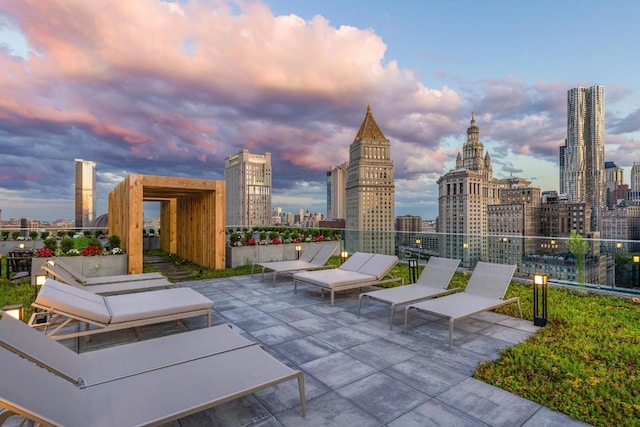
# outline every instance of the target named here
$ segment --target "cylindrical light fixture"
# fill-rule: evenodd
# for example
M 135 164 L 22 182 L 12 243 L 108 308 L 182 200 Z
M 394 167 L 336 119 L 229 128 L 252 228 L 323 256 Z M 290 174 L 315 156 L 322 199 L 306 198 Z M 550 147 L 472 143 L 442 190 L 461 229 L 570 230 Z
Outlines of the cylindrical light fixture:
M 534 273 L 534 292 L 533 299 L 534 321 L 534 326 L 545 326 L 547 323 L 547 285 L 548 275 L 545 273 Z
M 411 283 L 416 283 L 417 281 L 417 275 L 418 263 L 417 259 L 408 259 L 409 275 L 410 284 Z

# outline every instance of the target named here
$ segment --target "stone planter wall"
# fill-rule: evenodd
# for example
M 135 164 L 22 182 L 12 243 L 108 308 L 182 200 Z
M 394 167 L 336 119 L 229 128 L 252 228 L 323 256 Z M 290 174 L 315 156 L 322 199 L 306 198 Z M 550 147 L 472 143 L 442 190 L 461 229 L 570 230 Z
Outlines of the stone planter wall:
M 67 265 L 81 273 L 86 277 L 100 277 L 127 274 L 127 255 L 108 255 L 106 256 L 83 256 L 61 257 Z M 40 269 L 49 258 L 44 258 L 36 257 L 32 259 L 32 283 L 35 284 L 35 276 L 44 272 Z
M 268 262 L 275 261 L 292 260 L 296 259 L 296 255 L 295 246 L 298 244 L 290 243 L 292 244 L 261 245 L 234 247 L 226 247 L 226 268 L 233 268 L 244 265 L 251 265 L 256 262 Z M 339 254 L 341 245 L 341 241 L 330 241 L 326 242 L 301 243 L 303 250 L 312 245 L 320 245 L 325 244 L 334 245 L 336 249 L 335 255 Z
M 159 250 L 160 248 L 160 237 L 158 236 L 147 236 L 143 237 L 143 251 L 152 250 Z

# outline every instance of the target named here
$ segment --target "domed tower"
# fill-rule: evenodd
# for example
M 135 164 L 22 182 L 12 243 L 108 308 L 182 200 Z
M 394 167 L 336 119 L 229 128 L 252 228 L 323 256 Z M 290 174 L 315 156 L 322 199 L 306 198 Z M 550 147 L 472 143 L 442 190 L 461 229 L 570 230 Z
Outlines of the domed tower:
M 472 111 L 471 118 L 471 124 L 467 131 L 467 140 L 463 147 L 463 167 L 472 170 L 483 170 L 485 165 L 483 157 L 483 145 L 479 138 L 479 128 L 476 123 L 474 114 Z

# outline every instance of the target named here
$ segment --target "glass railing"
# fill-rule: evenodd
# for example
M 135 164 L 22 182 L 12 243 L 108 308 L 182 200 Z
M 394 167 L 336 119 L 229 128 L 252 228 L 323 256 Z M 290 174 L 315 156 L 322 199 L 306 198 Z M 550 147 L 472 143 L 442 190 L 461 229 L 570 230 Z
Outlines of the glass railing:
M 312 241 L 325 234 L 339 236 L 341 248 L 350 252 L 371 252 L 397 255 L 402 263 L 410 259 L 416 259 L 423 264 L 431 256 L 461 259 L 461 268 L 472 269 L 478 261 L 517 265 L 516 278 L 531 279 L 535 273 L 546 273 L 550 283 L 630 293 L 640 293 L 640 241 L 593 239 L 583 238 L 584 249 L 581 255 L 576 250 L 570 251 L 569 237 L 538 237 L 506 235 L 480 235 L 446 234 L 431 232 L 395 232 L 348 230 L 292 229 L 286 234 L 290 238 L 280 240 L 291 241 L 290 236 L 297 235 L 301 241 Z

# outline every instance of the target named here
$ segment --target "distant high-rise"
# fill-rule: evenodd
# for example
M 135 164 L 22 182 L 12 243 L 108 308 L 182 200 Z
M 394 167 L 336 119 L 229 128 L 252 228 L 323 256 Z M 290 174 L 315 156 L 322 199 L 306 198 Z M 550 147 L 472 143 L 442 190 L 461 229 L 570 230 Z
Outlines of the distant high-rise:
M 590 204 L 592 208 L 592 214 L 591 223 L 592 229 L 597 229 L 599 215 L 606 205 L 605 176 L 604 146 L 605 130 L 605 86 L 596 85 L 589 88 L 580 87 L 569 90 L 567 96 L 567 142 L 564 151 L 564 167 L 561 173 L 564 177 L 564 190 L 567 194 L 568 200 L 573 202 L 584 201 Z
M 252 154 L 247 149 L 225 158 L 225 169 L 224 173 L 226 194 L 226 224 L 230 226 L 267 226 L 272 225 L 271 208 L 271 188 L 272 182 L 271 153 L 265 153 L 264 155 Z
M 605 163 L 605 189 L 606 205 L 608 209 L 612 209 L 617 203 L 617 198 L 615 194 L 619 187 L 619 186 L 623 184 L 623 169 L 614 162 L 609 161 Z
M 634 162 L 634 163 L 631 170 L 630 191 L 639 192 L 640 192 L 640 163 Z
M 383 135 L 373 116 L 369 105 L 365 117 L 349 151 L 349 164 L 347 169 L 346 190 L 346 228 L 358 235 L 348 240 L 353 246 L 347 249 L 351 251 L 359 251 L 383 254 L 391 254 L 395 253 L 394 222 L 394 197 L 395 191 L 393 171 L 393 164 L 390 153 L 390 141 Z
M 486 259 L 487 248 L 486 237 L 488 231 L 487 214 L 487 207 L 491 205 L 500 204 L 500 189 L 509 187 L 509 180 L 494 179 L 490 157 L 488 153 L 484 154 L 484 148 L 479 136 L 480 131 L 472 112 L 470 126 L 467 130 L 467 140 L 462 149 L 462 155 L 458 152 L 455 169 L 448 172 L 437 181 L 439 188 L 439 211 L 438 232 L 442 234 L 440 255 L 445 257 L 462 259 L 462 265 L 466 267 L 473 267 L 478 260 Z
M 75 159 L 75 227 L 78 228 L 90 227 L 95 219 L 96 207 L 96 162 L 79 159 Z
M 342 219 L 346 219 L 346 181 L 348 162 L 346 162 L 338 166 L 333 166 L 327 173 L 327 217 L 329 220 Z

